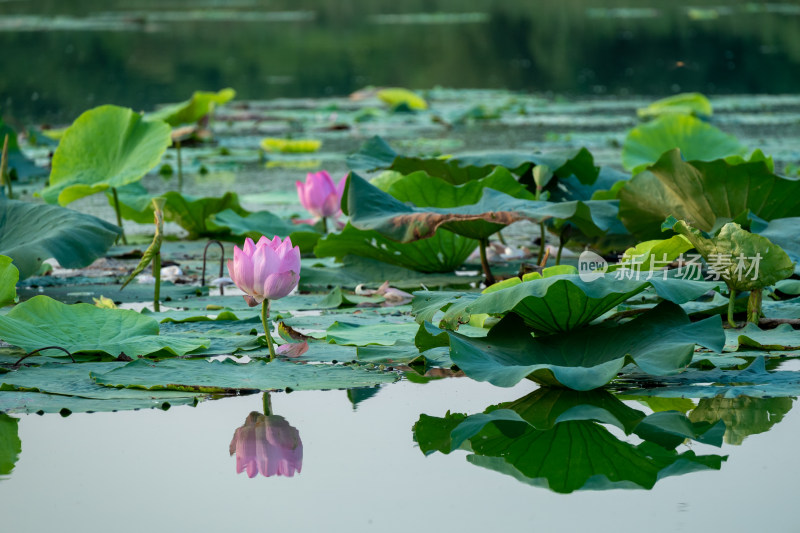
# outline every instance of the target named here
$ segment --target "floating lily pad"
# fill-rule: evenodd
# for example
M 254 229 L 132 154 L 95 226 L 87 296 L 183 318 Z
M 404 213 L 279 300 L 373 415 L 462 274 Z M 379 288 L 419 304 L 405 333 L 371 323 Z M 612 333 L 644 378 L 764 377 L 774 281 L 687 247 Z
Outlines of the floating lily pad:
M 106 386 L 156 390 L 172 390 L 206 392 L 228 392 L 246 390 L 320 390 L 372 386 L 396 381 L 398 376 L 394 373 L 375 371 L 353 366 L 298 364 L 277 360 L 266 363 L 257 360 L 243 365 L 232 361 L 177 360 L 173 359 L 156 363 L 139 360 L 134 361 L 121 368 L 109 372 L 92 374 L 92 378 L 98 383 Z
M 800 331 L 794 329 L 788 324 L 782 324 L 773 329 L 767 330 L 762 330 L 755 324 L 748 323 L 744 328 L 738 329 L 726 329 L 726 335 L 727 339 L 726 343 L 726 347 L 737 350 L 750 350 L 754 348 L 760 350 L 776 350 L 781 351 L 796 350 L 800 349 Z
M 165 350 L 175 355 L 183 355 L 198 348 L 208 346 L 208 339 L 193 339 L 159 336 L 159 325 L 155 320 L 131 310 L 113 309 L 103 309 L 87 304 L 67 305 L 45 296 L 37 296 L 14 307 L 5 315 L 0 316 L 0 339 L 29 351 L 52 346 L 58 346 L 72 353 L 83 352 L 99 352 L 117 356 L 123 352 L 131 357 L 148 354 L 161 350 Z M 44 354 L 57 354 L 56 350 L 44 350 Z
M 344 321 L 338 321 L 327 329 L 326 339 L 330 342 L 343 345 L 349 345 L 364 346 L 373 344 L 386 346 L 393 345 L 400 341 L 412 341 L 419 328 L 417 324 L 413 322 L 396 324 L 392 323 L 368 325 L 349 323 Z
M 36 413 L 59 413 L 63 416 L 73 413 L 87 413 L 124 411 L 155 408 L 165 410 L 173 406 L 186 405 L 195 405 L 198 400 L 196 396 L 185 395 L 159 399 L 160 394 L 148 393 L 140 399 L 129 398 L 123 399 L 96 399 L 31 392 L 7 391 L 0 391 L 0 411 L 7 413 L 31 414 Z
M 771 372 L 766 370 L 764 357 L 758 357 L 745 370 L 690 370 L 681 374 L 667 377 L 655 378 L 658 384 L 658 388 L 651 388 L 651 382 L 654 378 L 646 376 L 635 376 L 635 383 L 646 387 L 625 390 L 621 395 L 645 396 L 675 398 L 736 398 L 745 396 L 755 398 L 788 397 L 800 396 L 800 372 L 787 370 Z
M 204 396 L 192 393 L 179 391 L 146 391 L 130 389 L 118 389 L 99 385 L 91 379 L 90 372 L 103 373 L 126 366 L 125 362 L 101 362 L 97 363 L 79 363 L 75 364 L 47 363 L 37 367 L 23 367 L 0 376 L 0 389 L 7 391 L 40 392 L 65 396 L 107 401 L 130 401 L 138 407 L 159 407 L 166 401 L 180 403 L 193 403 Z M 42 403 L 52 405 L 52 399 L 41 398 Z M 110 405 L 105 410 L 113 410 Z

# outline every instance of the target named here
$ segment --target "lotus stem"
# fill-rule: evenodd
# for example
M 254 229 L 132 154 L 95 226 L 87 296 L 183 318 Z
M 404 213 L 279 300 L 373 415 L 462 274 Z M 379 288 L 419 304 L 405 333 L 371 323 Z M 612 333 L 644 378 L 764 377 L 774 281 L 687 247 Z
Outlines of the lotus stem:
M 546 247 L 546 230 L 545 223 L 543 220 L 540 224 L 540 245 L 538 257 L 540 264 L 544 256 Z
M 262 397 L 264 415 L 269 416 L 272 414 L 271 399 L 269 392 L 265 391 Z
M 556 259 L 556 266 L 560 265 L 561 263 L 562 252 L 567 240 L 565 236 L 568 225 L 564 224 L 559 234 L 559 244 Z
M 176 141 L 177 158 L 178 178 L 178 192 L 182 191 L 183 182 L 182 159 L 181 142 L 178 138 Z
M 498 231 L 497 234 L 499 241 L 505 246 L 507 246 L 507 243 L 501 231 Z
M 328 233 L 328 226 L 327 217 L 322 217 L 323 234 L 327 235 Z
M 55 349 L 60 350 L 64 352 L 69 356 L 73 363 L 76 362 L 73 356 L 69 351 L 62 347 L 58 346 L 49 346 L 37 349 L 36 349 L 28 353 L 19 359 L 13 366 L 18 366 L 22 361 L 31 356 L 42 351 L 50 349 Z
M 482 268 L 484 272 L 486 286 L 489 286 L 495 284 L 495 279 L 490 269 L 487 257 L 486 248 L 488 244 L 488 238 L 484 238 L 479 240 L 480 255 Z
M 161 275 L 161 256 L 159 250 L 154 256 L 152 266 L 153 271 L 153 275 L 155 279 L 154 290 L 154 299 L 153 303 L 155 312 L 160 312 L 160 297 Z
M 763 289 L 755 289 L 750 292 L 747 305 L 747 321 L 756 324 L 758 324 L 762 314 L 762 305 Z
M 219 275 L 220 279 L 224 273 L 225 253 L 223 244 L 218 240 L 209 240 L 204 249 L 203 258 L 203 263 L 201 281 L 201 286 L 206 286 L 206 277 L 207 255 L 208 249 L 211 244 L 216 244 L 220 247 L 221 253 Z M 220 292 L 220 295 L 224 295 L 224 286 L 220 284 L 219 288 Z
M 271 335 L 269 324 L 269 307 L 270 303 L 268 299 L 264 299 L 262 303 L 261 318 L 262 324 L 264 328 L 266 340 L 267 341 L 270 357 L 270 361 L 274 360 L 276 356 L 274 345 L 274 342 Z
M 727 318 L 729 324 L 732 328 L 736 328 L 737 326 L 733 319 L 735 303 L 736 295 L 736 290 L 731 287 L 729 297 Z
M 128 245 L 124 230 L 122 222 L 121 211 L 118 196 L 117 189 L 112 186 L 112 193 L 114 202 L 114 206 L 116 214 L 117 224 L 122 230 L 122 234 L 118 237 L 117 241 L 121 240 L 123 244 Z
M 8 199 L 13 199 L 12 185 L 10 176 L 8 170 L 8 152 L 9 136 L 7 133 L 4 139 L 2 151 L 2 159 L 0 162 L 0 176 L 2 179 L 2 183 L 8 188 Z

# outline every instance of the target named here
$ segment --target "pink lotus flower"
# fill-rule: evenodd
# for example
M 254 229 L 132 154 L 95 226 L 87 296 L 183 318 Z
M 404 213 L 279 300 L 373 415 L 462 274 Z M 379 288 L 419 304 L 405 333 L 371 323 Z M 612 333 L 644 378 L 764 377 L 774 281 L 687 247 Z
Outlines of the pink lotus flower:
M 302 443 L 297 429 L 290 425 L 283 417 L 276 415 L 264 415 L 258 412 L 251 412 L 248 416 L 244 425 L 236 430 L 229 447 L 230 456 L 236 454 L 236 466 L 237 474 L 245 471 L 251 479 L 259 473 L 265 477 L 269 477 L 274 475 L 292 477 L 295 473 L 301 473 L 303 450 Z
M 320 218 L 332 217 L 336 218 L 341 215 L 341 202 L 347 176 L 343 177 L 337 185 L 326 170 L 314 173 L 308 173 L 305 183 L 297 181 L 296 185 L 300 201 L 304 208 L 313 215 Z
M 234 245 L 234 258 L 227 263 L 229 275 L 238 288 L 246 293 L 244 297 L 249 306 L 255 306 L 264 301 L 278 299 L 288 295 L 297 285 L 299 281 L 300 263 L 300 252 L 298 247 L 293 247 L 289 237 L 282 241 L 277 235 L 270 241 L 263 235 L 255 245 L 251 238 L 246 239 L 243 250 Z

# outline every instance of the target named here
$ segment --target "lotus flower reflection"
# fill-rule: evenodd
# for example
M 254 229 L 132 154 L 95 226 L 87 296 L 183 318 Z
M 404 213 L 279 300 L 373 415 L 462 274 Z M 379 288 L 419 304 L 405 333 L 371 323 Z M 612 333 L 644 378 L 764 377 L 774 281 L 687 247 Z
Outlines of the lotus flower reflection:
M 229 450 L 231 455 L 236 455 L 236 467 L 237 473 L 247 472 L 248 477 L 252 478 L 259 474 L 266 477 L 277 475 L 291 477 L 301 472 L 303 451 L 302 443 L 297 429 L 290 425 L 282 416 L 274 415 L 265 415 L 254 411 L 249 414 L 244 425 L 235 431 Z

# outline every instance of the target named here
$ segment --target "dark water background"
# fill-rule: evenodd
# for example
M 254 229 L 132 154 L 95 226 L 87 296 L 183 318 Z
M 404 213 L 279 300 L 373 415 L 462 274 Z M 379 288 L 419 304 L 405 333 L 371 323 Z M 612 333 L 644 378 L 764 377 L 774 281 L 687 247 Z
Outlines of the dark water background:
M 83 110 L 106 102 L 146 110 L 159 103 L 183 100 L 195 90 L 234 87 L 241 99 L 343 95 L 366 86 L 497 88 L 573 96 L 602 95 L 666 95 L 687 90 L 711 94 L 800 93 L 800 5 L 796 2 L 706 2 L 636 1 L 561 0 L 557 2 L 521 0 L 358 0 L 330 2 L 307 0 L 213 0 L 45 1 L 13 0 L 0 3 L 0 106 L 7 121 L 68 123 Z

